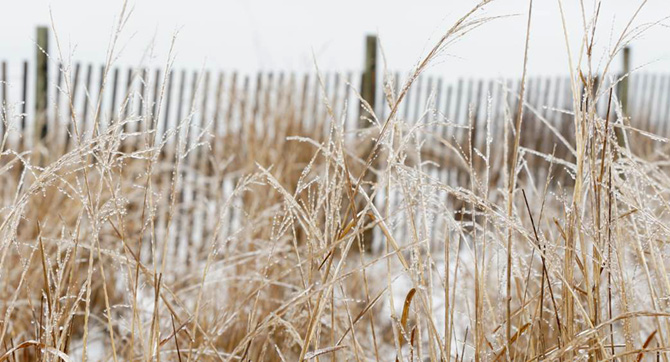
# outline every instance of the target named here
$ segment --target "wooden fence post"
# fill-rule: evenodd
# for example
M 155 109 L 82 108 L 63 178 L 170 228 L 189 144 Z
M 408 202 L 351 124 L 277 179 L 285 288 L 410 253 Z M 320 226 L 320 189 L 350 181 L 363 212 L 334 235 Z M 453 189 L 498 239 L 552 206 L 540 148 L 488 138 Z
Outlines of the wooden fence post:
M 619 94 L 619 99 L 621 103 L 623 118 L 624 125 L 629 125 L 628 117 L 629 103 L 628 98 L 629 92 L 630 68 L 630 47 L 626 46 L 623 50 L 623 64 L 621 86 Z M 620 128 L 615 130 L 617 141 L 620 146 L 624 146 L 624 141 L 623 132 Z
M 48 79 L 48 58 L 47 60 L 49 37 L 49 32 L 48 27 L 40 26 L 37 29 L 36 68 L 35 89 L 35 139 L 39 141 L 43 140 L 47 134 L 47 129 Z
M 376 86 L 377 51 L 377 35 L 369 35 L 366 37 L 365 48 L 365 60 L 361 85 L 361 96 L 369 105 L 372 111 L 375 111 Z M 361 117 L 370 115 L 361 104 L 360 115 Z M 361 119 L 359 121 L 361 127 L 365 127 L 366 122 Z
M 362 99 L 368 103 L 371 112 L 375 112 L 376 84 L 377 56 L 377 35 L 367 35 L 365 42 L 365 60 L 361 83 L 360 94 Z M 369 127 L 367 119 L 371 117 L 371 115 L 361 102 L 359 111 L 358 128 L 360 129 Z M 363 235 L 363 240 L 366 250 L 370 251 L 375 243 L 373 229 L 367 229 Z M 374 173 L 368 172 L 364 178 L 374 184 L 378 181 Z M 369 149 L 363 157 L 367 157 L 367 152 L 372 152 L 374 148 L 374 142 L 371 138 L 371 143 L 365 147 Z M 378 164 L 379 160 L 384 157 L 375 158 L 373 166 Z
M 624 116 L 627 116 L 628 106 L 628 94 L 630 74 L 630 47 L 625 47 L 623 50 L 623 75 L 624 77 L 621 82 L 621 86 L 620 99 Z
M 26 59 L 23 63 L 22 86 L 22 92 L 21 97 L 22 101 L 21 108 L 21 127 L 20 132 L 24 135 L 26 134 L 26 130 L 28 126 L 27 118 L 28 106 L 28 83 L 29 63 Z M 20 149 L 25 150 L 29 147 L 27 137 L 22 136 L 20 140 Z

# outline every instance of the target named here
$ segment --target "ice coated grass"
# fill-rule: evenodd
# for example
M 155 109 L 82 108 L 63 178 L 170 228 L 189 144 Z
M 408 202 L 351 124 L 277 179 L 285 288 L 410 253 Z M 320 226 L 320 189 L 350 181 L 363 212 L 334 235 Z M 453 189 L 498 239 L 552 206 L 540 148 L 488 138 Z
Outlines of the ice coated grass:
M 484 2 L 450 27 L 395 93 L 397 78 L 384 77 L 389 116 L 382 120 L 371 114 L 365 130 L 347 130 L 326 98 L 327 127 L 307 127 L 290 101 L 261 117 L 261 127 L 245 126 L 227 136 L 192 126 L 192 113 L 162 135 L 153 128 L 162 110 L 110 121 L 86 131 L 73 127 L 73 150 L 61 155 L 42 144 L 27 152 L 10 148 L 6 131 L 0 151 L 0 347 L 2 360 L 312 360 L 613 360 L 667 359 L 670 334 L 669 220 L 670 178 L 667 174 L 667 139 L 635 129 L 635 120 L 624 115 L 612 86 L 618 81 L 609 72 L 609 64 L 636 31 L 625 27 L 603 67 L 593 69 L 591 52 L 598 11 L 584 14 L 586 31 L 579 51 L 570 48 L 573 134 L 561 134 L 563 159 L 519 146 L 536 135 L 527 131 L 522 115 L 540 107 L 507 105 L 504 119 L 487 118 L 485 147 L 473 147 L 471 127 L 456 126 L 429 106 L 421 120 L 402 119 L 396 112 L 413 82 L 449 44 L 491 19 L 477 16 Z M 7 104 L 2 115 L 7 129 L 15 129 L 20 116 Z M 594 105 L 603 97 L 611 103 L 606 114 L 599 114 Z M 110 68 L 115 52 L 112 44 L 108 64 Z

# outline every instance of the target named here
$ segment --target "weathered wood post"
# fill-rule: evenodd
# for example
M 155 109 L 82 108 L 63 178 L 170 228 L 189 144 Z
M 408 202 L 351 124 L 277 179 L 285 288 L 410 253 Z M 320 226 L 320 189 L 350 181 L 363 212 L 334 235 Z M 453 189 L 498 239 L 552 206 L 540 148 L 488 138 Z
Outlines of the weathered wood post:
M 35 120 L 34 137 L 36 144 L 44 139 L 47 134 L 47 115 L 48 93 L 48 62 L 47 53 L 48 55 L 49 32 L 48 27 L 41 26 L 37 28 L 36 67 L 35 90 Z
M 26 131 L 28 124 L 27 120 L 28 104 L 28 83 L 29 63 L 26 59 L 23 63 L 22 86 L 22 92 L 21 96 L 22 101 L 21 108 L 21 127 L 20 131 L 23 135 L 20 140 L 20 149 L 23 150 L 27 149 L 28 145 L 27 143 L 28 141 L 25 136 L 27 131 Z
M 361 84 L 361 96 L 370 106 L 371 110 L 375 111 L 376 87 L 377 53 L 377 35 L 367 35 L 365 43 L 365 60 Z M 360 112 L 361 117 L 367 117 L 369 114 L 365 109 L 363 105 L 361 105 Z M 360 127 L 365 127 L 365 121 L 361 118 L 360 121 Z
M 358 129 L 362 129 L 366 128 L 370 125 L 367 120 L 371 116 L 370 112 L 375 112 L 376 86 L 377 60 L 377 35 L 367 35 L 365 42 L 365 54 L 364 67 L 361 82 L 360 94 L 362 99 L 369 105 L 370 113 L 365 107 L 362 101 L 359 111 Z M 374 234 L 372 229 L 367 229 L 363 235 L 363 242 L 367 250 L 370 251 L 375 243 L 373 239 Z M 374 149 L 374 139 L 367 139 L 363 140 L 366 152 L 362 155 L 365 159 Z M 376 184 L 377 180 L 374 172 L 367 172 L 365 176 L 366 181 L 368 181 L 372 184 Z M 375 157 L 375 161 L 370 167 L 378 167 L 379 160 L 384 157 Z
M 630 47 L 625 47 L 623 50 L 623 67 L 622 72 L 624 77 L 621 82 L 621 89 L 619 97 L 622 105 L 622 109 L 625 117 L 627 116 L 628 106 L 628 94 L 630 74 Z
M 626 46 L 623 50 L 623 64 L 622 75 L 623 79 L 621 81 L 619 91 L 619 99 L 621 103 L 623 118 L 624 125 L 628 125 L 630 123 L 628 119 L 629 103 L 629 92 L 630 68 L 630 47 Z M 624 146 L 624 140 L 623 133 L 622 129 L 618 128 L 615 130 L 618 143 L 620 146 Z
M 623 72 L 626 76 L 621 83 L 621 104 L 623 108 L 624 114 L 628 112 L 628 85 L 630 77 L 629 75 L 630 71 L 630 47 L 624 47 L 623 50 Z

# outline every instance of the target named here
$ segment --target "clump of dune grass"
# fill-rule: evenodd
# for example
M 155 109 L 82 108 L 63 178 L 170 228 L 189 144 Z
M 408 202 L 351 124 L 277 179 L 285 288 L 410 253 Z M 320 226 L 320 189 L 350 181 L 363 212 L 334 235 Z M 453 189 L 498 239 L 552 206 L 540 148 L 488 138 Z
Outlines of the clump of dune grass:
M 236 123 L 262 122 L 274 131 L 261 133 L 248 126 L 224 135 L 212 131 L 209 124 L 194 125 L 197 104 L 173 127 L 160 133 L 155 130 L 162 109 L 147 104 L 142 115 L 105 119 L 95 106 L 93 130 L 72 129 L 72 148 L 64 154 L 7 149 L 7 132 L 0 151 L 0 276 L 0 347 L 2 360 L 400 360 L 613 360 L 667 359 L 670 330 L 667 214 L 670 185 L 665 158 L 654 152 L 669 140 L 637 129 L 621 108 L 615 89 L 620 78 L 609 74 L 609 64 L 635 32 L 626 26 L 603 68 L 594 69 L 591 52 L 598 11 L 590 18 L 580 51 L 569 48 L 572 98 L 572 134 L 562 134 L 551 155 L 522 146 L 524 139 L 538 136 L 527 132 L 523 114 L 539 108 L 525 103 L 523 85 L 501 120 L 487 115 L 483 147 L 473 143 L 472 125 L 456 125 L 429 105 L 420 119 L 404 119 L 396 112 L 414 82 L 451 43 L 492 19 L 476 16 L 484 1 L 449 28 L 404 80 L 384 75 L 388 116 L 380 119 L 363 101 L 366 128 L 347 130 L 341 110 L 324 97 L 327 120 L 322 127 L 306 127 L 289 90 L 280 94 L 278 105 L 254 120 L 240 112 Z M 9 130 L 20 117 L 6 104 L 2 119 Z M 606 98 L 607 113 L 598 113 L 596 104 Z M 532 34 L 531 4 L 526 39 Z M 456 168 L 463 170 L 455 178 L 447 175 Z M 115 60 L 112 44 L 107 67 Z M 131 94 L 121 107 L 130 107 Z M 68 83 L 61 91 L 69 96 Z

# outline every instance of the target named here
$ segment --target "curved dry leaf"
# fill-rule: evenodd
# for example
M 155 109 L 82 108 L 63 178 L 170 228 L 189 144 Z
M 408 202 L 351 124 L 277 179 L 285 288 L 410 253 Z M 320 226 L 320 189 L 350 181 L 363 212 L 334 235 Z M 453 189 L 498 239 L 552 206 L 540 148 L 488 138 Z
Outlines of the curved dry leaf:
M 413 289 L 410 289 L 406 296 L 404 304 L 403 309 L 401 320 L 401 323 L 403 330 L 406 330 L 408 317 L 409 317 L 409 311 L 411 304 L 413 298 L 416 292 L 416 288 L 411 288 Z M 399 337 L 399 342 L 402 343 L 403 339 L 403 337 L 401 333 Z

